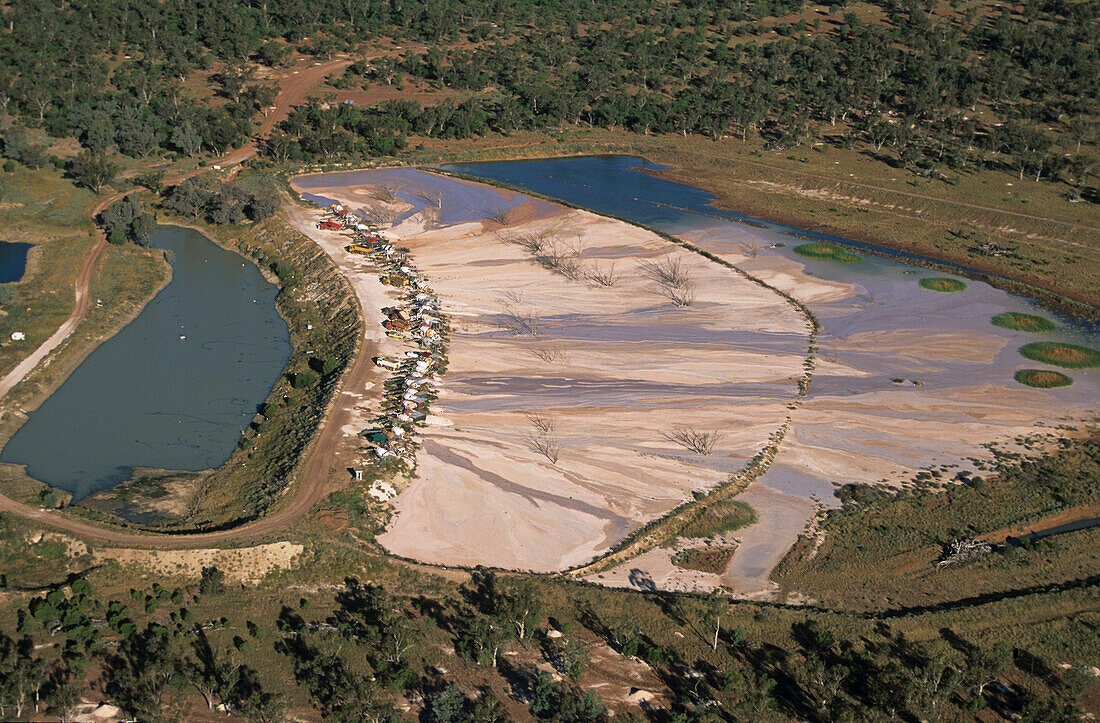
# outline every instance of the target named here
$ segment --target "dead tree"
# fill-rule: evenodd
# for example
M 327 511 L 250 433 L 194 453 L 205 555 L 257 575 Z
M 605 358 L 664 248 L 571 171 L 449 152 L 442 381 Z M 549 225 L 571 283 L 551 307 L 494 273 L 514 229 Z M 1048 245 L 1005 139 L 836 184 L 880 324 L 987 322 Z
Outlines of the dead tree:
M 370 193 L 371 198 L 386 203 L 391 203 L 397 200 L 396 193 L 396 187 L 386 184 L 381 184 L 371 188 Z
M 506 309 L 499 315 L 498 325 L 519 336 L 537 336 L 538 332 L 539 317 L 531 310 Z
M 545 415 L 529 412 L 525 412 L 526 417 L 533 427 L 533 431 L 525 434 L 524 439 L 527 446 L 533 451 L 543 456 L 552 464 L 556 464 L 560 454 L 561 446 L 557 437 L 554 433 L 555 425 L 553 420 Z
M 667 441 L 674 443 L 702 456 L 707 456 L 711 454 L 721 437 L 721 433 L 716 430 L 706 431 L 684 426 L 675 427 L 671 432 L 663 432 L 660 436 Z
M 561 448 L 555 437 L 534 434 L 528 433 L 525 437 L 525 441 L 528 447 L 533 451 L 543 456 L 552 464 L 556 464 L 559 458 Z
M 380 206 L 369 211 L 368 215 L 371 221 L 380 226 L 391 225 L 400 216 L 400 212 L 396 209 L 385 206 Z
M 688 271 L 679 257 L 665 256 L 656 261 L 641 261 L 640 268 L 643 276 L 660 285 L 678 288 L 684 288 L 694 285 Z
M 987 542 L 975 539 L 959 539 L 951 542 L 937 563 L 937 567 L 943 567 L 953 564 L 965 563 L 988 554 L 992 551 L 992 546 Z
M 559 350 L 537 349 L 531 349 L 530 353 L 543 362 L 551 364 L 564 364 L 568 363 L 569 359 L 568 355 L 564 352 Z
M 577 280 L 583 276 L 579 258 L 580 252 L 575 247 L 557 239 L 544 244 L 541 251 L 534 255 L 534 260 L 541 266 L 546 269 L 559 274 L 570 280 Z
M 539 318 L 538 314 L 529 307 L 523 309 L 523 300 L 522 293 L 511 290 L 507 290 L 501 293 L 501 300 L 502 312 L 497 318 L 497 325 L 510 331 L 515 335 L 536 336 L 538 332 Z
M 554 422 L 550 417 L 532 412 L 525 412 L 525 415 L 533 427 L 540 433 L 544 435 L 549 434 L 554 431 L 555 426 Z
M 428 205 L 436 208 L 442 211 L 442 205 L 443 195 L 442 190 L 430 188 L 422 188 L 414 192 L 415 196 L 425 201 Z
M 491 213 L 487 217 L 488 219 L 503 226 L 510 224 L 514 216 L 513 209 L 501 209 Z
M 496 236 L 501 242 L 518 246 L 525 252 L 530 255 L 535 256 L 541 253 L 548 242 L 549 236 L 548 232 L 530 233 L 520 233 L 502 234 L 497 231 Z
M 696 299 L 694 286 L 679 287 L 663 284 L 659 284 L 656 288 L 657 293 L 667 298 L 677 307 L 684 308 L 692 305 Z
M 678 257 L 665 256 L 656 261 L 641 261 L 640 268 L 643 276 L 654 282 L 654 291 L 667 298 L 677 307 L 687 307 L 693 304 L 695 300 L 695 286 L 689 271 Z
M 596 262 L 584 272 L 585 278 L 591 283 L 598 286 L 611 287 L 615 285 L 619 280 L 619 275 L 616 271 L 614 261 L 606 268 L 602 268 Z

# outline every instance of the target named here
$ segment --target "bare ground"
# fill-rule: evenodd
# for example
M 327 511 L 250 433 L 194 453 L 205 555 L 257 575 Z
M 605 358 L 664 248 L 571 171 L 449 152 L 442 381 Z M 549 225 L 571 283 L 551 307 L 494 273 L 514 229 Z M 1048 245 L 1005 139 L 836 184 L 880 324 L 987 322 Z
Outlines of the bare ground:
M 806 323 L 781 297 L 639 228 L 584 212 L 556 209 L 551 216 L 515 223 L 471 220 L 444 226 L 421 215 L 408 218 L 394 229 L 438 294 L 452 326 L 449 366 L 417 459 L 417 478 L 395 501 L 396 519 L 378 541 L 398 554 L 428 562 L 550 571 L 584 563 L 640 525 L 688 499 L 691 491 L 710 489 L 746 463 L 783 421 L 795 393 L 806 343 Z M 545 235 L 583 269 L 615 267 L 620 277 L 610 288 L 547 270 L 510 238 Z M 680 309 L 661 293 L 641 264 L 677 261 L 688 271 L 696 300 Z M 718 431 L 720 441 L 709 455 L 696 454 L 669 440 L 666 435 L 680 426 Z M 313 187 L 309 191 L 361 207 L 372 205 L 369 188 Z M 532 318 L 535 333 L 517 332 L 508 322 L 513 315 Z M 542 433 L 532 419 L 548 421 L 553 430 Z M 470 184 L 490 196 L 498 191 Z M 539 439 L 551 441 L 550 455 Z

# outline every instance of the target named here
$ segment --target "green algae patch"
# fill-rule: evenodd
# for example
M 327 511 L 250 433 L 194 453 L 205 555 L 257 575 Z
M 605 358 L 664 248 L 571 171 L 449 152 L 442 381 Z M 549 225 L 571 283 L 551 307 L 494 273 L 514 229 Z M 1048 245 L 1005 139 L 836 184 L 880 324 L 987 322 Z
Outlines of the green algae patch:
M 1047 342 L 1034 342 L 1023 346 L 1018 350 L 1024 358 L 1070 369 L 1100 367 L 1100 351 L 1087 347 L 1067 343 Z
M 1023 369 L 1016 372 L 1014 377 L 1017 382 L 1024 385 L 1032 387 L 1045 389 L 1063 387 L 1071 385 L 1073 382 L 1072 378 L 1060 372 L 1049 370 Z
M 863 257 L 850 252 L 839 246 L 829 243 L 815 242 L 801 245 L 794 249 L 795 253 L 806 258 L 850 264 L 862 263 Z
M 1042 333 L 1056 330 L 1057 326 L 1052 322 L 1044 317 L 1035 315 L 1017 312 L 1008 312 L 992 317 L 991 323 L 996 326 L 1012 330 L 1036 333 Z
M 939 293 L 954 293 L 963 291 L 967 289 L 967 284 L 959 280 L 950 278 L 938 277 L 920 279 L 919 283 L 922 288 Z

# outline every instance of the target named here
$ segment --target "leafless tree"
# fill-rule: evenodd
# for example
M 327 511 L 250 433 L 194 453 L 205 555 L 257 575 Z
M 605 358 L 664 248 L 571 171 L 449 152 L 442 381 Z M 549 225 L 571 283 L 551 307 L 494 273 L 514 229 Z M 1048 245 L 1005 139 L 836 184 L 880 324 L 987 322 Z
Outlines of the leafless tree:
M 702 456 L 707 456 L 711 454 L 722 435 L 718 430 L 706 431 L 684 426 L 677 426 L 670 432 L 664 432 L 660 435 L 663 439 L 681 446 Z
M 525 433 L 524 440 L 528 447 L 546 458 L 553 464 L 557 463 L 561 448 L 558 438 L 554 434 L 555 424 L 552 418 L 544 414 L 525 412 L 525 415 L 533 428 L 533 432 Z
M 538 330 L 539 317 L 531 310 L 519 310 L 512 308 L 505 308 L 499 317 L 498 325 L 519 336 L 537 336 Z
M 528 447 L 533 451 L 543 456 L 552 464 L 556 464 L 559 458 L 561 449 L 560 445 L 555 437 L 533 434 L 528 433 L 525 437 L 525 441 Z
M 689 272 L 679 257 L 665 256 L 656 261 L 641 261 L 640 268 L 643 276 L 660 285 L 676 288 L 686 288 L 694 285 Z
M 505 306 L 511 306 L 522 305 L 524 302 L 523 291 L 512 289 L 506 289 L 499 292 L 500 303 Z
M 488 220 L 490 220 L 503 226 L 509 225 L 514 217 L 513 209 L 500 209 L 487 215 Z
M 611 287 L 618 283 L 620 276 L 616 271 L 614 261 L 606 268 L 601 267 L 598 263 L 594 263 L 591 267 L 585 270 L 584 275 L 589 282 L 598 286 Z
M 568 355 L 564 352 L 559 350 L 537 349 L 531 349 L 530 352 L 537 358 L 544 362 L 552 364 L 566 364 L 569 360 Z
M 373 208 L 368 213 L 370 220 L 380 226 L 392 224 L 400 216 L 400 212 L 396 209 L 385 206 Z
M 497 234 L 497 236 L 502 242 L 516 245 L 532 256 L 536 256 L 541 253 L 548 243 L 550 234 L 546 231 L 535 233 L 518 233 L 506 235 Z
M 414 192 L 414 195 L 423 200 L 430 205 L 441 210 L 442 208 L 443 193 L 440 189 L 428 188 L 422 188 Z
M 514 290 L 506 290 L 500 293 L 502 312 L 498 317 L 497 325 L 508 330 L 517 335 L 537 336 L 538 331 L 539 315 L 530 307 L 524 307 L 522 293 Z
M 525 415 L 533 427 L 541 434 L 546 435 L 554 431 L 555 425 L 553 419 L 546 415 L 532 412 L 525 412 Z
M 656 261 L 643 261 L 640 265 L 642 275 L 655 283 L 655 291 L 670 300 L 676 307 L 686 307 L 695 302 L 695 285 L 688 270 L 679 257 L 665 256 Z
M 667 298 L 676 306 L 681 308 L 691 306 L 696 299 L 694 286 L 678 287 L 659 283 L 656 287 L 656 292 Z
M 393 203 L 396 199 L 396 187 L 386 184 L 382 184 L 372 187 L 369 195 L 374 199 L 386 203 Z
M 571 280 L 576 280 L 584 276 L 579 258 L 580 254 L 579 250 L 574 246 L 558 239 L 554 239 L 543 246 L 542 251 L 534 255 L 534 260 L 541 266 L 546 269 L 559 274 Z

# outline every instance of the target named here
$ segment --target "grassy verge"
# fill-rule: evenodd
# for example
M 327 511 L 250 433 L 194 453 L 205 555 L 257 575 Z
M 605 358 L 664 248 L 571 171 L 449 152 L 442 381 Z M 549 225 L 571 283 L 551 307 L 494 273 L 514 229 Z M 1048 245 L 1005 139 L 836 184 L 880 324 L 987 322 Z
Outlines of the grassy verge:
M 679 532 L 680 536 L 686 538 L 711 538 L 723 533 L 733 531 L 755 523 L 757 519 L 757 514 L 751 506 L 744 502 L 736 500 L 721 500 L 702 507 L 698 515 L 682 527 Z
M 1068 386 L 1072 384 L 1073 380 L 1068 376 L 1059 372 L 1048 370 L 1022 369 L 1015 373 L 1014 378 L 1018 383 L 1037 388 L 1055 388 Z
M 822 527 L 824 538 L 815 552 L 817 540 L 807 537 L 800 541 L 772 575 L 786 591 L 798 590 L 830 607 L 855 611 L 927 605 L 983 594 L 1084 578 L 1097 573 L 1100 532 L 1096 528 L 1054 537 L 1031 549 L 1007 547 L 963 563 L 937 566 L 954 540 L 984 537 L 996 542 L 1011 534 L 1024 533 L 1039 521 L 1059 515 L 1087 516 L 1100 505 L 1100 437 L 1062 442 L 1067 448 L 1032 459 L 1002 457 L 994 476 L 985 479 L 968 475 L 945 491 L 922 491 L 894 496 L 879 491 L 828 513 Z
M 837 263 L 854 264 L 862 263 L 863 258 L 857 254 L 852 253 L 835 244 L 814 242 L 800 245 L 795 248 L 794 252 L 803 257 L 818 260 L 832 261 Z
M 1100 351 L 1091 348 L 1073 344 L 1052 342 L 1033 342 L 1020 348 L 1020 354 L 1026 358 L 1031 360 L 1071 369 L 1100 367 Z
M 948 278 L 937 277 L 933 278 L 925 278 L 920 280 L 919 284 L 921 288 L 939 293 L 955 293 L 963 291 L 967 288 L 967 284 L 959 280 Z
M 672 558 L 672 563 L 679 567 L 712 574 L 723 574 L 736 550 L 733 546 L 713 547 L 707 546 L 700 548 L 690 548 L 677 553 Z
M 1036 333 L 1042 333 L 1056 330 L 1057 326 L 1045 317 L 1018 312 L 1007 312 L 992 317 L 991 323 L 996 326 L 1012 330 Z

